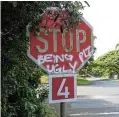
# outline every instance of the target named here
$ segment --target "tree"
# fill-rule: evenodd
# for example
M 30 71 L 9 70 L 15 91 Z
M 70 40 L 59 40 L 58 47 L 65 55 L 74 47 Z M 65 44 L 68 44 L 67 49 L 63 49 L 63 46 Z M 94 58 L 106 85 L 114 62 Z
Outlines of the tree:
M 94 60 L 94 56 L 92 56 L 84 66 L 79 72 L 79 75 L 84 77 L 88 77 L 86 76 L 90 77 L 92 74 L 92 65 Z
M 109 75 L 109 77 L 113 77 L 113 75 L 118 75 L 119 73 L 119 51 L 117 50 L 112 50 L 114 51 L 110 51 L 97 59 L 97 60 L 94 61 L 93 68 L 93 72 L 99 75 Z
M 64 8 L 69 11 L 71 17 L 69 21 L 71 23 L 78 20 L 81 15 L 82 15 L 79 11 L 79 10 L 84 8 L 84 7 L 81 2 L 68 2 L 70 1 L 62 2 L 53 2 L 35 1 L 31 2 L 27 1 L 23 2 L 23 1 L 19 2 L 15 1 L 11 1 L 7 2 L 1 2 L 1 19 L 2 23 L 1 30 L 2 28 L 1 34 L 2 42 L 1 46 L 2 52 L 1 51 L 2 61 L 2 66 L 1 64 L 2 69 L 1 80 L 2 84 L 1 89 L 2 87 L 2 117 L 36 117 L 55 116 L 49 107 L 49 113 L 45 107 L 44 106 L 42 101 L 47 97 L 47 92 L 42 94 L 38 99 L 36 89 L 38 88 L 39 82 L 40 84 L 39 78 L 43 73 L 41 69 L 40 69 L 28 58 L 26 53 L 27 49 L 28 42 L 28 38 L 26 38 L 26 27 L 30 22 L 32 25 L 32 31 L 35 27 L 40 21 L 42 17 L 42 13 L 47 9 L 45 8 L 53 6 Z
M 80 77 L 81 76 L 88 77 L 86 76 L 90 77 L 92 74 L 93 76 L 92 71 L 93 64 L 94 58 L 94 56 L 92 56 L 84 66 L 79 72 Z M 94 47 L 93 45 L 94 50 L 93 51 L 94 54 L 97 49 L 95 46 Z M 97 37 L 95 36 L 93 36 L 94 41 Z
M 119 50 L 119 42 L 117 45 L 116 43 L 115 49 L 118 50 Z

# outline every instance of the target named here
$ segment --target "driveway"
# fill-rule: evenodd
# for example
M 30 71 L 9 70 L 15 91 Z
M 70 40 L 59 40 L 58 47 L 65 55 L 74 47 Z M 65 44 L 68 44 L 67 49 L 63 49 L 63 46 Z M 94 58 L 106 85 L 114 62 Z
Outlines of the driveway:
M 119 117 L 119 82 L 112 80 L 103 81 L 93 80 L 93 84 L 89 86 L 78 86 L 77 88 L 78 100 L 76 102 L 68 103 L 66 105 L 66 111 L 67 109 L 66 116 L 69 117 Z
M 101 95 L 99 96 L 107 95 L 105 96 L 111 95 L 115 95 L 119 94 L 119 82 L 118 82 L 114 80 L 98 81 L 100 80 L 93 80 L 93 84 L 88 86 L 78 86 L 77 89 L 77 95 L 80 96 L 88 96 L 86 95 L 90 96 Z

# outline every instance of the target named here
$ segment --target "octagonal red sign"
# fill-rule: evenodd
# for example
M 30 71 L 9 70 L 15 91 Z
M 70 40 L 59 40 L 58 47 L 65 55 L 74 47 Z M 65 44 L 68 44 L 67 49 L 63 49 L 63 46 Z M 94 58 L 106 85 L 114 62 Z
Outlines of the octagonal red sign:
M 45 30 L 42 26 L 42 21 L 39 25 L 40 30 L 37 36 L 34 36 L 33 32 L 30 33 L 29 38 L 30 40 L 30 44 L 28 52 L 28 56 L 39 66 L 50 74 L 69 73 L 74 73 L 78 71 L 86 62 L 91 56 L 93 53 L 93 45 L 92 32 L 92 28 L 90 24 L 82 17 L 81 20 L 82 20 L 78 25 L 78 27 L 74 29 L 74 28 L 69 31 L 64 30 L 62 34 L 61 30 L 58 28 L 50 28 L 48 34 L 46 34 Z

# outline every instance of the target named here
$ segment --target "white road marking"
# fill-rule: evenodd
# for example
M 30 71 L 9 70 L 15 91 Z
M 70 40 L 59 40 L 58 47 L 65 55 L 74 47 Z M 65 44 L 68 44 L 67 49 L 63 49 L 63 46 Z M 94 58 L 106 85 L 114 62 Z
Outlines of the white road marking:
M 70 114 L 70 116 L 77 116 L 90 115 L 119 115 L 119 112 L 105 112 L 103 113 L 84 113 L 74 114 Z
M 116 95 L 79 95 L 76 97 L 84 99 L 87 98 L 95 98 L 99 99 L 106 98 L 113 98 L 119 96 L 119 94 L 114 94 Z
M 115 95 L 94 95 L 96 96 L 92 96 L 92 98 L 99 99 L 109 98 L 113 98 L 117 96 Z

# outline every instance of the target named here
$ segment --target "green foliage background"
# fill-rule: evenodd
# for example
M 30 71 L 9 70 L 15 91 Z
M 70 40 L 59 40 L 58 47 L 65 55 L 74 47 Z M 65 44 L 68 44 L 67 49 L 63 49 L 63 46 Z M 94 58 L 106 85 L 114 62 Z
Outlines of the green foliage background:
M 26 52 L 27 48 L 27 40 L 25 35 L 26 31 L 25 27 L 26 27 L 27 23 L 35 19 L 34 18 L 38 12 L 38 11 L 35 6 L 36 6 L 36 3 L 20 2 L 2 2 L 1 6 L 2 6 L 1 10 L 2 10 L 2 38 L 2 47 L 1 45 L 2 51 L 2 66 L 1 64 L 2 70 L 2 75 L 1 73 L 2 79 L 1 78 L 2 88 L 2 117 L 24 117 L 39 116 L 43 115 L 41 113 L 37 113 L 41 111 L 41 102 L 40 100 L 36 98 L 36 93 L 35 89 L 38 87 L 39 81 L 39 77 L 41 76 L 42 72 L 32 61 L 28 59 Z M 33 12 L 31 14 L 30 10 L 31 11 Z M 32 7 L 29 6 L 31 5 Z
M 119 75 L 119 50 L 112 50 L 114 51 L 110 51 L 102 56 L 101 56 L 96 60 L 94 61 L 92 69 L 93 73 L 99 75 L 99 76 L 103 75 L 107 75 L 111 77 L 111 76 L 115 75 Z

